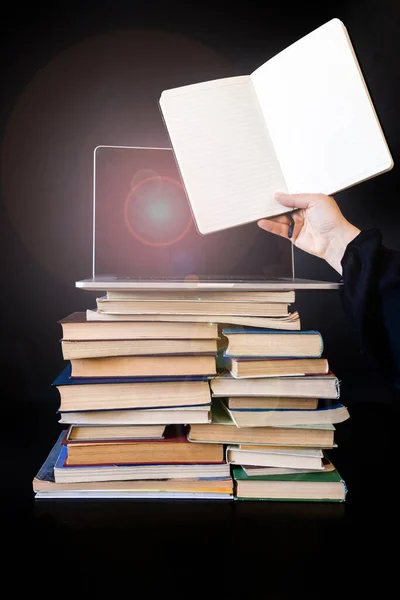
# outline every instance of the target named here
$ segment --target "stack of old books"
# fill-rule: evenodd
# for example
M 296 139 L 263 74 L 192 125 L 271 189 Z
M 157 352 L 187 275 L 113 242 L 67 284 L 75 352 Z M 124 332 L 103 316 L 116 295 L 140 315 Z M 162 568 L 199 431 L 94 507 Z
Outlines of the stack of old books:
M 61 347 L 66 366 L 54 383 L 60 395 L 59 420 L 65 427 L 33 483 L 36 497 L 168 497 L 229 499 L 233 497 L 233 483 L 223 441 L 206 444 L 195 441 L 188 434 L 189 427 L 212 426 L 210 381 L 217 373 L 216 358 L 223 336 L 220 331 L 225 326 L 271 328 L 290 331 L 300 329 L 299 315 L 289 310 L 294 298 L 294 292 L 212 292 L 199 296 L 197 292 L 141 293 L 111 290 L 97 300 L 97 310 L 90 309 L 84 313 L 74 313 L 60 321 L 62 332 Z
M 346 484 L 328 457 L 329 450 L 335 447 L 335 425 L 349 419 L 348 409 L 339 402 L 340 392 L 338 378 L 330 371 L 327 359 L 323 355 L 323 339 L 318 331 L 289 331 L 236 327 L 221 330 L 226 341 L 222 359 L 222 372 L 210 380 L 213 399 L 212 423 L 191 425 L 189 436 L 191 441 L 223 444 L 227 446 L 227 461 L 232 464 L 236 499 L 345 501 Z

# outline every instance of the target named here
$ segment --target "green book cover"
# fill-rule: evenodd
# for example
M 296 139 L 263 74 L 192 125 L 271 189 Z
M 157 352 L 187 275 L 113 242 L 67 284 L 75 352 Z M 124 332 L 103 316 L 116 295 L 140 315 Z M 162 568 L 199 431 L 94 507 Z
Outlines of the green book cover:
M 344 482 L 337 470 L 331 471 L 311 472 L 305 473 L 278 475 L 248 476 L 241 466 L 236 465 L 232 465 L 233 476 L 235 480 L 266 481 L 289 481 L 320 482 Z
M 337 470 L 325 472 L 304 473 L 280 475 L 258 476 L 249 477 L 242 468 L 241 466 L 232 465 L 232 474 L 235 482 L 241 482 L 250 481 L 255 483 L 258 481 L 262 482 L 273 481 L 285 483 L 286 482 L 292 482 L 316 484 L 338 484 L 342 486 L 342 491 L 340 495 L 336 497 L 325 497 L 322 493 L 321 498 L 317 492 L 314 497 L 306 493 L 303 498 L 296 494 L 282 493 L 282 497 L 277 497 L 275 493 L 269 497 L 267 494 L 256 497 L 246 494 L 238 495 L 237 483 L 235 486 L 235 500 L 244 501 L 267 501 L 290 502 L 344 502 L 347 494 L 347 488 L 345 482 Z

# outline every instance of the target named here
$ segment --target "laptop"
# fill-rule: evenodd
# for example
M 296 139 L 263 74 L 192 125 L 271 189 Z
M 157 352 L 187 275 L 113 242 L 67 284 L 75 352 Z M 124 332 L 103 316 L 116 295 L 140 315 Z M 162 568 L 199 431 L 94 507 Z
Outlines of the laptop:
M 92 276 L 76 282 L 76 288 L 99 291 L 118 290 L 122 291 L 181 290 L 227 290 L 250 291 L 312 289 L 339 289 L 339 282 L 298 279 L 294 273 L 293 245 L 287 240 L 264 231 L 253 223 L 205 235 L 198 232 L 174 156 L 171 148 L 108 146 L 95 147 L 93 169 L 93 221 Z

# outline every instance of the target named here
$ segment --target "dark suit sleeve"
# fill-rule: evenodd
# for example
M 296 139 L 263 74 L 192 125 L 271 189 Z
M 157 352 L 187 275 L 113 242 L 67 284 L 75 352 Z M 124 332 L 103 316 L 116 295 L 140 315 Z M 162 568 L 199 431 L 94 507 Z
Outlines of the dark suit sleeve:
M 347 247 L 341 262 L 343 270 L 343 287 L 341 293 L 344 308 L 355 330 L 361 352 L 372 368 L 377 369 L 385 376 L 390 384 L 400 389 L 400 252 L 388 249 L 382 245 L 382 238 L 379 230 L 365 230 L 360 233 Z

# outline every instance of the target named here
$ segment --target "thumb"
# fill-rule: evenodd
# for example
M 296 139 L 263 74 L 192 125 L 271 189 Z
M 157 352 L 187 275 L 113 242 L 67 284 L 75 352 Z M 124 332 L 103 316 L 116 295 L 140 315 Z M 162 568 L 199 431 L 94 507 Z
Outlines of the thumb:
M 278 192 L 275 195 L 275 199 L 279 201 L 283 206 L 290 207 L 294 209 L 307 209 L 311 205 L 312 201 L 312 194 L 290 194 Z

